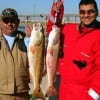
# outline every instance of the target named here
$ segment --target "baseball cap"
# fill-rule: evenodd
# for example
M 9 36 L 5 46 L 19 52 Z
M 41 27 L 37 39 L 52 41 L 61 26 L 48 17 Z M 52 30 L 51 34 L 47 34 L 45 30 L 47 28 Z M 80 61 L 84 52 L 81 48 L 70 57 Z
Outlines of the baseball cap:
M 7 8 L 3 10 L 1 14 L 1 19 L 10 18 L 14 19 L 18 19 L 18 15 L 16 10 L 11 8 Z

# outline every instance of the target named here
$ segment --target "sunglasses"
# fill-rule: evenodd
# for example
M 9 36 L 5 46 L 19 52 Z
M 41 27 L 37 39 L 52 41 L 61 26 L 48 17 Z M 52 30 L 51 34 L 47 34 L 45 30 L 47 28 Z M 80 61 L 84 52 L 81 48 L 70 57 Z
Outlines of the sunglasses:
M 8 24 L 9 22 L 12 23 L 16 23 L 18 21 L 16 19 L 6 18 L 4 19 L 2 19 L 5 24 Z
M 81 10 L 78 12 L 82 15 L 88 14 L 89 15 L 93 14 L 97 11 L 93 9 L 89 9 L 91 10 Z

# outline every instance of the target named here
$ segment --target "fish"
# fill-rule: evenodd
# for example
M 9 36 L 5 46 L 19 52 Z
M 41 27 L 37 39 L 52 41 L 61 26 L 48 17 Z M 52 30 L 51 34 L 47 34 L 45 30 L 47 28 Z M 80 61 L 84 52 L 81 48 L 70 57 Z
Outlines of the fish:
M 47 96 L 50 95 L 48 96 L 53 95 L 57 95 L 58 94 L 54 86 L 55 74 L 56 76 L 57 68 L 58 57 L 60 42 L 60 30 L 55 24 L 54 26 L 53 24 L 52 29 L 49 34 L 48 38 L 48 42 L 46 56 L 46 60 L 47 74 L 48 84 L 47 91 L 47 95 L 46 93 Z
M 37 99 L 40 98 L 38 99 L 42 99 L 44 100 L 45 97 L 43 92 L 40 86 L 41 84 L 43 74 L 42 76 L 43 73 L 44 65 L 45 60 L 44 62 L 45 58 L 44 60 L 45 54 L 45 36 L 43 26 L 41 23 L 35 23 L 34 25 L 33 23 L 33 28 L 31 33 L 30 40 L 28 48 L 28 55 L 29 67 L 29 71 L 31 78 L 31 79 L 33 82 L 33 91 L 32 96 Z

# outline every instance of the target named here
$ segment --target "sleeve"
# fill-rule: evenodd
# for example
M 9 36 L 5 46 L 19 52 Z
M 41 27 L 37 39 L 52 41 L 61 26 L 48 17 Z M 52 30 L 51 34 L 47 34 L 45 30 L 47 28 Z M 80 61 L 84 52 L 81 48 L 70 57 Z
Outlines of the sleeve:
M 94 73 L 92 81 L 90 85 L 90 88 L 88 92 L 89 96 L 93 98 L 93 100 L 99 100 L 100 98 L 100 39 L 99 41 L 95 43 L 93 47 L 94 57 L 94 64 L 93 64 L 95 68 L 95 73 L 94 71 L 93 75 Z
M 25 37 L 24 40 L 25 45 L 28 49 L 29 41 L 30 43 L 30 38 L 29 37 Z
M 56 24 L 57 25 L 60 29 L 62 22 L 62 20 L 64 12 L 64 7 L 62 3 L 62 6 L 60 8 L 58 13 L 57 14 L 56 16 L 56 12 L 53 8 L 56 4 L 58 2 L 54 3 L 53 3 L 50 14 L 47 20 L 47 25 L 45 26 L 47 26 L 46 30 L 48 34 L 49 34 L 49 33 L 52 29 L 52 25 Z M 55 22 L 55 16 L 56 18 L 56 23 Z

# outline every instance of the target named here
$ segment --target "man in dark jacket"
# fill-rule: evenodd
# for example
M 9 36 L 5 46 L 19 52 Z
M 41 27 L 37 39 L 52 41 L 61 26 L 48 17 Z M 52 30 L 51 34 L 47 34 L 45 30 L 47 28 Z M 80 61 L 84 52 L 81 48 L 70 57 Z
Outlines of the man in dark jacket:
M 3 10 L 0 17 L 0 50 L 0 100 L 28 100 L 28 94 L 29 88 L 28 84 L 30 79 L 29 80 L 28 62 L 27 53 L 27 49 L 25 43 L 25 33 L 23 33 L 17 30 L 17 29 L 19 25 L 20 19 L 19 21 L 18 15 L 15 9 L 9 8 L 7 8 Z

